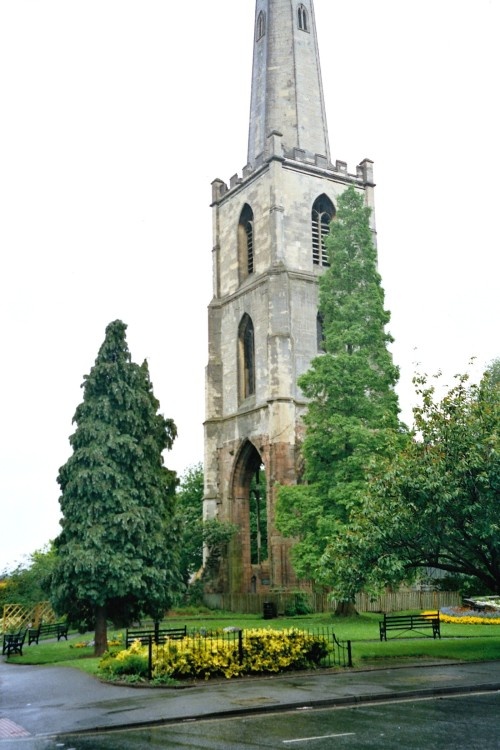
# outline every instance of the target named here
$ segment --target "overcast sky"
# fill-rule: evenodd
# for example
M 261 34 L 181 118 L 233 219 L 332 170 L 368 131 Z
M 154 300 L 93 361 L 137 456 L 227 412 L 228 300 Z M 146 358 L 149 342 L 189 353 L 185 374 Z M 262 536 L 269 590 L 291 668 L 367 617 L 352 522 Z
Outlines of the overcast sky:
M 227 0 L 175 3 L 170 0 L 0 0 L 0 335 L 2 358 L 0 393 L 0 571 L 46 543 L 59 533 L 58 470 L 68 457 L 73 414 L 82 397 L 80 385 L 93 364 L 107 324 L 118 317 L 128 324 L 128 339 L 133 361 L 148 359 L 155 392 L 164 414 L 175 419 L 180 436 L 165 462 L 180 473 L 203 458 L 204 370 L 207 358 L 206 308 L 211 298 L 211 181 L 218 176 L 226 181 L 246 163 L 255 0 Z M 404 418 L 409 422 L 414 401 L 411 381 L 415 368 L 433 373 L 441 367 L 449 381 L 476 356 L 475 376 L 499 354 L 499 242 L 498 217 L 500 163 L 498 97 L 500 1 L 491 0 L 316 0 L 315 4 L 332 158 L 347 161 L 351 173 L 365 156 L 375 161 L 379 261 L 394 338 L 393 356 L 401 368 L 400 395 Z

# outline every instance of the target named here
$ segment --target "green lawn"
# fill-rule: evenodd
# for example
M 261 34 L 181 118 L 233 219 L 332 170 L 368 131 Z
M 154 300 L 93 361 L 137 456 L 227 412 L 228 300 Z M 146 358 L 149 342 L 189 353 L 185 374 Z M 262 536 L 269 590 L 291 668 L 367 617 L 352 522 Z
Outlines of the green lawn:
M 441 640 L 434 640 L 430 637 L 416 637 L 411 632 L 391 638 L 386 642 L 380 643 L 378 623 L 381 618 L 379 614 L 367 613 L 350 618 L 337 617 L 327 614 L 265 620 L 259 615 L 241 615 L 229 613 L 217 613 L 210 615 L 169 617 L 161 624 L 165 627 L 187 626 L 189 632 L 201 629 L 214 630 L 230 626 L 245 628 L 271 628 L 276 629 L 295 628 L 312 630 L 328 626 L 332 628 L 339 640 L 351 640 L 354 664 L 358 667 L 377 664 L 388 666 L 413 660 L 427 659 L 448 659 L 470 661 L 480 661 L 500 659 L 500 625 L 466 625 L 441 623 Z M 82 635 L 71 633 L 68 641 L 40 641 L 39 645 L 25 646 L 23 656 L 13 656 L 8 660 L 12 663 L 42 665 L 47 664 L 77 668 L 96 675 L 99 659 L 93 658 L 93 646 L 80 647 L 76 645 L 91 642 L 93 633 Z M 125 632 L 111 628 L 108 634 L 110 638 L 116 634 Z

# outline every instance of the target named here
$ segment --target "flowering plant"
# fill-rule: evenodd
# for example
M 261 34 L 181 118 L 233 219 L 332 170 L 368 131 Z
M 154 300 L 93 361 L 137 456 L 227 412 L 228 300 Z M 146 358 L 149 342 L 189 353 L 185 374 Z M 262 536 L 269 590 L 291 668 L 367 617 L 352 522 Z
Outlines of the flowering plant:
M 475 624 L 486 624 L 490 625 L 495 624 L 500 624 L 500 613 L 484 611 L 480 612 L 461 607 L 442 607 L 440 611 L 440 621 L 448 623 L 457 623 L 470 625 Z M 423 612 L 424 615 L 429 613 Z
M 317 666 L 328 653 L 327 639 L 296 629 L 285 630 L 252 629 L 244 631 L 240 649 L 239 638 L 218 637 L 214 639 L 196 635 L 177 640 L 169 640 L 164 644 L 153 647 L 153 680 L 192 678 L 201 678 L 207 680 L 213 677 L 223 676 L 227 679 L 245 674 L 279 673 L 283 671 Z M 120 651 L 116 655 L 106 654 L 100 662 L 99 668 L 105 675 L 132 674 L 134 669 L 143 676 L 148 657 L 146 647 L 136 640 L 129 649 Z

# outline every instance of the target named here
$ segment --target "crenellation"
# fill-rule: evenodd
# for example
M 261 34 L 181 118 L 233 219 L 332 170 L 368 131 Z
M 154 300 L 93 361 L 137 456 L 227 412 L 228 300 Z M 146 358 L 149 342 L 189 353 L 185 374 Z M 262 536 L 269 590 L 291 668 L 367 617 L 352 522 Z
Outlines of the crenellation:
M 312 155 L 300 149 L 294 149 L 292 153 L 278 158 L 286 166 L 301 165 L 305 168 L 329 175 L 332 180 L 339 179 L 346 183 L 373 184 L 373 167 L 368 166 L 374 162 L 367 159 L 357 165 L 355 173 L 349 172 L 347 163 L 337 159 L 334 165 L 330 164 L 324 156 L 316 154 Z M 255 178 L 263 164 L 253 167 L 247 164 L 243 168 L 241 176 L 236 173 L 230 179 L 229 188 L 225 182 L 217 180 L 211 185 L 217 184 L 217 188 L 212 190 L 212 202 L 216 203 L 227 197 L 229 193 L 241 187 L 247 181 Z M 267 165 L 275 158 L 271 156 L 267 159 Z
M 232 189 L 238 185 L 242 184 L 242 179 L 236 172 L 230 179 L 230 189 Z
M 324 170 L 328 169 L 330 165 L 329 165 L 327 157 L 323 155 L 318 154 L 314 154 L 314 162 L 317 167 Z

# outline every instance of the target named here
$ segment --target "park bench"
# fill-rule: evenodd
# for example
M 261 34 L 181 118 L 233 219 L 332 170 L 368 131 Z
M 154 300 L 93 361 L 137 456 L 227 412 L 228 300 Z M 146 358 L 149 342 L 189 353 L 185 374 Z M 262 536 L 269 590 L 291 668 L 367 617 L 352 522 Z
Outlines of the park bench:
M 28 645 L 34 643 L 39 644 L 39 638 L 45 636 L 51 637 L 52 636 L 57 637 L 58 642 L 63 636 L 67 641 L 68 633 L 68 627 L 67 623 L 56 623 L 46 624 L 40 623 L 37 628 L 30 628 L 28 631 Z
M 437 637 L 441 638 L 440 631 L 440 624 L 439 611 L 423 614 L 401 615 L 388 615 L 384 614 L 383 620 L 379 622 L 380 638 L 381 641 L 387 641 L 387 631 L 399 631 L 401 632 L 412 631 L 419 632 L 423 630 L 431 630 L 434 639 Z M 422 633 L 424 636 L 428 633 Z
M 144 645 L 148 644 L 150 640 L 157 645 L 165 642 L 170 639 L 175 640 L 179 640 L 187 636 L 187 628 L 186 626 L 177 628 L 164 628 L 154 627 L 150 628 L 126 629 L 125 648 L 127 648 L 135 641 L 139 640 Z
M 16 653 L 22 656 L 22 649 L 26 636 L 26 629 L 17 632 L 13 634 L 4 634 L 3 639 L 3 643 L 2 654 L 9 656 Z

